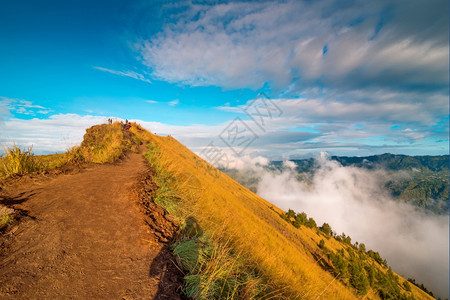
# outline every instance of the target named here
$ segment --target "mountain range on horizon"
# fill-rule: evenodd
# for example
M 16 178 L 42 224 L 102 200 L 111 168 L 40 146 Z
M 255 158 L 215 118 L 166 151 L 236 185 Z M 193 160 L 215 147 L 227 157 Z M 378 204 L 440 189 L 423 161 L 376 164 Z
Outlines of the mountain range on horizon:
M 390 191 L 393 197 L 440 214 L 448 214 L 449 206 L 449 155 L 430 155 L 412 156 L 406 155 L 385 153 L 385 154 L 366 156 L 330 156 L 330 160 L 335 161 L 345 167 L 349 166 L 366 169 L 371 171 L 380 170 L 389 171 L 391 176 L 386 176 L 382 183 L 383 187 Z M 296 171 L 300 173 L 306 173 L 313 172 L 317 167 L 316 161 L 313 157 L 308 159 L 294 160 L 289 160 L 296 164 Z M 284 162 L 280 161 L 271 161 L 268 167 L 269 169 L 280 168 Z M 392 176 L 401 171 L 403 176 Z

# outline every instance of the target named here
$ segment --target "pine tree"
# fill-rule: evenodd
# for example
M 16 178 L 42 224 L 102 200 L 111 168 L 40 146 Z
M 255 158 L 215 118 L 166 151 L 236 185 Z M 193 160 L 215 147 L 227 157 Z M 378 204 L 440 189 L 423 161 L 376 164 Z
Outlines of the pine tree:
M 359 246 L 359 251 L 363 253 L 367 252 L 366 251 L 366 248 L 364 243 L 360 243 Z
M 331 226 L 327 223 L 323 223 L 322 228 L 321 226 L 321 231 L 327 235 L 330 236 L 332 232 Z
M 286 212 L 288 218 L 295 218 L 295 211 L 291 209 L 289 209 L 287 213 Z
M 364 268 L 362 264 L 359 260 L 353 260 L 349 267 L 350 275 L 350 284 L 357 290 L 359 295 L 365 295 L 368 291 L 370 284 L 368 279 L 365 273 Z
M 310 217 L 307 222 L 306 226 L 310 228 L 316 228 L 317 226 L 317 225 L 314 219 Z

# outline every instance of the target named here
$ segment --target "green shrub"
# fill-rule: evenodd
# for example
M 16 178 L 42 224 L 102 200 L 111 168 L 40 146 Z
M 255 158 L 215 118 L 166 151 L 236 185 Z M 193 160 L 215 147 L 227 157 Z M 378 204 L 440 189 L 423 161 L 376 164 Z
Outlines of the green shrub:
M 318 248 L 324 249 L 325 245 L 325 243 L 323 239 L 321 239 L 318 245 L 320 247 Z
M 173 252 L 177 257 L 179 262 L 183 269 L 190 273 L 197 272 L 205 262 L 206 250 L 206 245 L 197 238 L 179 242 L 173 246 Z
M 353 260 L 355 261 L 352 261 L 349 267 L 350 275 L 350 284 L 357 290 L 359 295 L 364 295 L 367 293 L 370 286 L 370 282 L 365 273 L 363 264 L 359 261 L 357 260 Z

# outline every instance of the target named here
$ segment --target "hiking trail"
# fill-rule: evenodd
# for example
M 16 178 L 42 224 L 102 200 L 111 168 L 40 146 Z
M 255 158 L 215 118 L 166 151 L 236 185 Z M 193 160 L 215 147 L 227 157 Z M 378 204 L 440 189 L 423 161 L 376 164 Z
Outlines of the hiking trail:
M 89 165 L 77 173 L 46 176 L 37 175 L 10 181 L 0 188 L 0 203 L 20 211 L 25 215 L 18 224 L 0 238 L 0 299 L 180 299 L 181 276 L 173 263 L 168 243 L 158 242 L 158 237 L 145 221 L 147 217 L 139 204 L 138 185 L 142 177 L 150 172 L 142 155 L 130 153 L 125 158 L 112 164 Z

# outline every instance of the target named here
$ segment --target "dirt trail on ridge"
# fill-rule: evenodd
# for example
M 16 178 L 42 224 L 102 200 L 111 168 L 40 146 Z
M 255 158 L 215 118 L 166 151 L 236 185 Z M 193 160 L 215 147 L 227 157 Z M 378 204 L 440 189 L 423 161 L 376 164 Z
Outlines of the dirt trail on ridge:
M 137 202 L 139 201 L 136 186 L 143 174 L 149 173 L 142 154 L 129 154 L 126 158 L 114 164 L 92 165 L 77 174 L 55 176 L 45 179 L 14 182 L 0 189 L 0 202 L 27 212 L 29 216 L 24 218 L 14 229 L 13 238 L 6 240 L 0 250 L 0 299 L 181 299 L 176 289 L 180 286 L 180 280 L 170 260 L 171 256 L 167 244 L 159 243 L 153 231 L 145 222 L 146 217 Z

